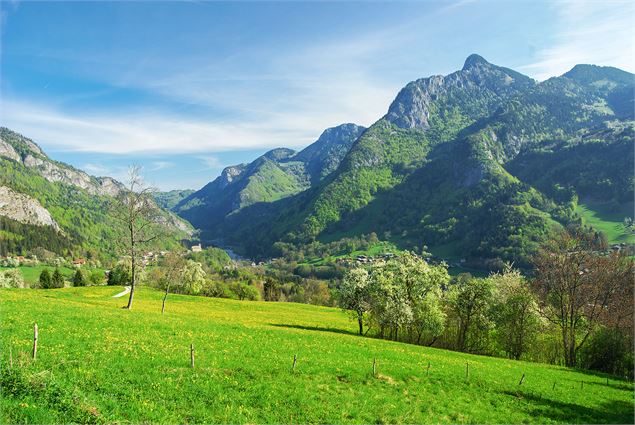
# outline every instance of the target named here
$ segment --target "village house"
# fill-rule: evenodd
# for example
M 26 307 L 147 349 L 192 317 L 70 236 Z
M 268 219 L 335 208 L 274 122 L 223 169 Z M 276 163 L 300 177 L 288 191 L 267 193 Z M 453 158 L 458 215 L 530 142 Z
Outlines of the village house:
M 200 243 L 197 245 L 193 245 L 191 249 L 193 253 L 194 252 L 200 252 L 202 251 L 202 247 Z

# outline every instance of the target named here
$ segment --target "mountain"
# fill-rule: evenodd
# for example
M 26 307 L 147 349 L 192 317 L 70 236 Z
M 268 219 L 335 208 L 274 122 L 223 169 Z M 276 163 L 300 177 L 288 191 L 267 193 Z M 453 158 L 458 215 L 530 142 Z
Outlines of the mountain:
M 189 189 L 181 190 L 174 190 L 163 192 L 157 192 L 153 194 L 156 202 L 160 207 L 165 209 L 170 210 L 183 200 L 195 192 L 196 191 Z
M 363 133 L 354 143 L 336 170 L 307 190 L 281 200 L 244 207 L 227 218 L 221 227 L 225 242 L 249 255 L 263 257 L 277 255 L 279 242 L 296 247 L 374 233 L 404 248 L 419 250 L 425 248 L 448 258 L 465 258 L 470 265 L 494 269 L 507 260 L 523 266 L 540 243 L 556 229 L 580 221 L 573 213 L 579 198 L 589 197 L 619 204 L 632 200 L 633 174 L 633 149 L 632 134 L 634 75 L 615 68 L 578 65 L 566 74 L 539 83 L 515 71 L 489 63 L 482 56 L 470 55 L 461 70 L 445 76 L 434 76 L 413 81 L 400 91 L 384 116 Z M 194 224 L 205 227 L 205 219 Z
M 246 207 L 261 203 L 270 203 L 299 193 L 320 182 L 335 170 L 354 142 L 365 129 L 354 124 L 343 124 L 336 127 L 325 130 L 315 142 L 299 152 L 284 148 L 273 149 L 250 163 L 231 166 L 224 169 L 219 177 L 198 191 L 186 197 L 172 209 L 197 227 L 202 229 L 204 235 L 209 239 L 218 238 L 222 236 L 219 230 L 225 221 L 226 217 Z
M 4 127 L 0 128 L 0 255 L 21 254 L 40 248 L 65 256 L 115 257 L 117 245 L 123 229 L 108 216 L 110 199 L 126 189 L 121 183 L 109 177 L 95 177 L 66 164 L 50 159 L 35 142 Z M 191 233 L 191 227 L 171 212 L 164 211 L 161 215 L 169 235 L 174 236 L 171 244 Z

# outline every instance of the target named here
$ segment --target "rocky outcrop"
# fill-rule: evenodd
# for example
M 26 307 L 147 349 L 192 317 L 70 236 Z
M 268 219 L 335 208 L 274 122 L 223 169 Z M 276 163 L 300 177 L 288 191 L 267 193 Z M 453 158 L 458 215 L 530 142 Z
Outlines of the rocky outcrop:
M 535 85 L 535 81 L 528 77 L 509 69 L 491 64 L 479 55 L 471 55 L 466 60 L 462 69 L 446 76 L 437 75 L 417 80 L 409 83 L 400 91 L 391 105 L 385 119 L 402 128 L 417 128 L 425 131 L 431 127 L 431 121 L 433 114 L 442 119 L 457 112 L 473 120 L 493 112 L 504 99 L 516 94 L 525 89 Z
M 36 168 L 40 174 L 49 181 L 54 182 L 59 182 L 78 187 L 85 190 L 93 195 L 106 195 L 115 196 L 123 189 L 122 185 L 110 177 L 98 178 L 92 177 L 85 173 L 67 166 L 59 165 L 52 161 L 31 155 L 27 155 L 22 162 L 28 167 Z
M 16 192 L 5 186 L 0 186 L 0 215 L 4 216 L 16 221 L 26 224 L 44 226 L 50 226 L 59 232 L 60 228 L 47 210 L 35 199 L 23 194 Z
M 20 161 L 21 159 L 20 155 L 17 152 L 12 146 L 1 139 L 0 140 L 0 155 L 13 160 L 16 161 Z
M 0 156 L 19 162 L 28 167 L 36 169 L 40 175 L 51 182 L 58 182 L 74 186 L 85 190 L 93 195 L 104 195 L 115 196 L 124 190 L 123 185 L 110 177 L 94 177 L 72 167 L 49 159 L 39 146 L 31 140 L 6 128 L 0 128 Z

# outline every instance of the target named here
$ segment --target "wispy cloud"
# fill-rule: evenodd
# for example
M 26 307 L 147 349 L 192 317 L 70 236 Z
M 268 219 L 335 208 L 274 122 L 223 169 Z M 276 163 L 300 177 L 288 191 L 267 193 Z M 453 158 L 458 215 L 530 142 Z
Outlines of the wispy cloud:
M 197 66 L 182 64 L 179 69 L 157 65 L 152 68 L 162 70 L 155 74 L 145 72 L 103 75 L 107 83 L 125 89 L 142 90 L 164 99 L 177 107 L 177 111 L 163 105 L 162 109 L 146 107 L 142 111 L 118 110 L 94 112 L 62 109 L 62 103 L 40 103 L 23 99 L 4 99 L 1 122 L 49 146 L 59 149 L 109 153 L 124 153 L 215 152 L 244 149 L 284 147 L 299 148 L 313 142 L 324 129 L 347 121 L 367 126 L 382 117 L 400 86 L 372 76 L 370 63 L 410 35 L 402 28 L 398 31 L 375 32 L 352 39 L 308 46 L 301 52 L 290 51 L 270 56 L 259 67 L 259 73 L 244 72 L 244 64 L 248 59 L 232 57 Z M 178 116 L 178 105 L 194 105 L 201 113 L 195 116 Z M 247 50 L 234 56 L 248 55 L 252 53 Z
M 635 45 L 633 37 L 633 25 L 635 21 L 635 5 L 630 1 L 589 1 L 563 0 L 551 4 L 558 18 L 557 28 L 552 45 L 539 51 L 535 62 L 525 65 L 520 69 L 541 80 L 564 73 L 577 64 L 586 63 L 615 66 L 630 71 L 635 70 Z
M 176 165 L 175 164 L 171 162 L 167 161 L 153 161 L 152 164 L 150 171 L 157 171 L 172 168 Z
M 276 124 L 251 122 L 243 123 L 217 123 L 178 117 L 171 114 L 154 113 L 92 115 L 75 113 L 71 114 L 42 105 L 32 103 L 4 101 L 2 105 L 2 124 L 22 132 L 32 138 L 58 150 L 127 154 L 132 153 L 177 153 L 216 152 L 266 147 L 289 146 L 301 146 L 307 144 L 320 134 L 309 135 L 301 123 L 291 123 L 285 127 Z
M 205 155 L 203 156 L 198 156 L 198 158 L 204 165 L 206 169 L 217 169 L 222 167 L 223 165 L 217 156 Z
M 82 169 L 90 174 L 98 176 L 106 175 L 110 173 L 111 173 L 111 169 L 101 164 L 90 163 L 86 163 L 81 167 Z

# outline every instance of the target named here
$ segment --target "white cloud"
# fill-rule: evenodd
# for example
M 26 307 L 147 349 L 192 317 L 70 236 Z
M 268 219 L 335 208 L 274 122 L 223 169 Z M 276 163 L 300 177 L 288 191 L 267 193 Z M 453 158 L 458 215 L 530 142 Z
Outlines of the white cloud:
M 152 168 L 151 166 L 150 171 L 157 171 L 170 168 L 172 168 L 176 165 L 174 163 L 167 161 L 153 161 L 152 164 Z
M 47 148 L 87 152 L 116 153 L 178 153 L 215 152 L 266 147 L 289 146 L 303 146 L 318 137 L 319 133 L 310 135 L 301 119 L 282 127 L 281 122 L 255 122 L 237 123 L 209 122 L 177 117 L 170 114 L 125 113 L 104 115 L 72 114 L 41 105 L 25 102 L 3 101 L 1 121 L 6 126 L 20 132 L 42 144 Z
M 197 157 L 204 165 L 206 169 L 217 169 L 223 167 L 223 165 L 219 159 L 217 157 L 209 155 L 205 155 L 203 156 L 199 156 Z
M 83 170 L 89 173 L 90 174 L 100 176 L 104 175 L 108 175 L 111 171 L 109 168 L 101 164 L 90 163 L 86 163 L 80 168 Z
M 394 83 L 372 75 L 373 65 L 379 59 L 389 62 L 395 46 L 412 37 L 411 22 L 397 28 L 381 29 L 351 37 L 317 41 L 312 45 L 270 51 L 242 49 L 227 57 L 210 59 L 201 55 L 166 61 L 164 57 L 146 57 L 142 60 L 137 59 L 133 68 L 119 67 L 122 57 L 106 61 L 98 52 L 93 60 L 104 61 L 99 67 L 86 56 L 74 57 L 71 52 L 48 52 L 52 60 L 61 53 L 65 60 L 78 64 L 75 71 L 84 74 L 85 78 L 119 88 L 144 91 L 160 100 L 154 104 L 146 105 L 142 112 L 126 110 L 129 106 L 104 112 L 65 109 L 65 105 L 74 106 L 78 95 L 72 95 L 50 102 L 40 99 L 33 101 L 17 98 L 5 100 L 2 121 L 4 125 L 22 132 L 49 148 L 108 153 L 192 153 L 280 147 L 300 148 L 316 140 L 324 129 L 346 122 L 369 126 L 384 114 L 403 82 Z M 197 110 L 196 116 L 184 117 L 177 111 L 192 107 Z M 254 64 L 252 72 L 245 64 Z
M 539 51 L 535 62 L 519 68 L 540 80 L 563 74 L 579 63 L 614 66 L 631 72 L 635 70 L 635 47 L 633 27 L 635 20 L 635 6 L 632 2 L 616 1 L 593 2 L 587 1 L 564 0 L 553 3 L 552 7 L 557 15 L 557 25 L 558 31 L 554 36 L 554 44 Z

